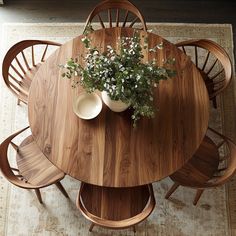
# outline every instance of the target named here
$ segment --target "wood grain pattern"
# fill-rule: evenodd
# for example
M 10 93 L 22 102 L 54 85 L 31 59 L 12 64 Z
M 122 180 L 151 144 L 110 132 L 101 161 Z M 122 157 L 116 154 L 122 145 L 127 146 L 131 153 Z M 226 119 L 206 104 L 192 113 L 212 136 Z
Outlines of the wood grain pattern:
M 216 100 L 216 96 L 223 92 L 229 84 L 232 78 L 232 73 L 233 69 L 231 61 L 229 56 L 225 50 L 219 45 L 213 41 L 205 39 L 200 39 L 198 40 L 189 40 L 177 43 L 176 46 L 180 47 L 187 55 L 186 49 L 193 48 L 195 52 L 193 61 L 194 61 L 196 66 L 199 70 L 205 82 L 210 98 L 213 102 L 214 107 L 217 108 Z M 199 57 L 200 49 L 205 49 L 204 60 Z M 213 60 L 210 63 L 210 57 Z M 203 56 L 203 52 L 201 52 L 201 56 Z
M 176 57 L 175 69 L 177 73 L 176 77 L 165 81 L 161 81 L 159 85 L 154 91 L 155 96 L 154 103 L 158 110 L 154 119 L 140 119 L 137 129 L 133 128 L 129 110 L 122 113 L 115 113 L 111 111 L 104 104 L 102 111 L 97 118 L 87 121 L 79 119 L 74 113 L 72 107 L 73 93 L 80 93 L 79 89 L 72 89 L 69 81 L 61 78 L 61 71 L 57 64 L 65 64 L 69 58 L 78 56 L 87 53 L 81 41 L 82 35 L 66 43 L 49 58 L 39 69 L 31 86 L 29 97 L 29 117 L 32 133 L 37 143 L 46 156 L 57 166 L 66 173 L 84 182 L 98 185 L 114 187 L 134 186 L 141 185 L 157 181 L 171 174 L 184 165 L 197 149 L 201 142 L 207 129 L 209 114 L 209 97 L 200 73 L 188 57 L 175 46 L 157 35 L 140 31 L 142 35 L 148 36 L 150 48 L 163 41 L 164 49 L 159 53 L 152 55 L 146 52 L 145 58 L 156 58 L 161 65 L 163 59 Z M 131 28 L 109 28 L 98 30 L 91 34 L 92 43 L 102 46 L 103 50 L 108 44 L 115 47 L 120 36 L 132 36 L 135 30 Z
M 217 187 L 224 184 L 231 179 L 234 175 L 236 171 L 236 146 L 230 139 L 214 130 L 209 128 L 211 135 L 210 137 L 206 136 L 197 151 L 191 159 L 179 170 L 169 177 L 174 181 L 174 185 L 171 188 L 166 195 L 168 199 L 171 195 L 180 185 L 197 189 L 196 196 L 193 203 L 195 206 L 204 190 L 208 188 Z M 225 149 L 225 153 L 224 157 L 220 156 L 220 149 L 222 153 L 222 149 Z M 212 139 L 216 140 L 218 141 L 213 141 Z
M 24 139 L 18 147 L 16 158 L 17 164 L 19 171 L 24 178 L 28 182 L 34 185 L 39 185 L 37 186 L 43 185 L 47 186 L 48 185 L 53 184 L 59 180 L 63 179 L 65 175 L 47 159 L 38 147 L 34 140 L 32 136 L 29 136 L 25 139 Z
M 24 40 L 19 42 L 11 47 L 6 54 L 4 58 L 2 68 L 2 72 L 3 78 L 7 86 L 13 93 L 18 99 L 18 106 L 21 101 L 27 104 L 28 100 L 28 95 L 30 86 L 35 74 L 40 66 L 45 60 L 45 57 L 48 50 L 48 46 L 60 46 L 61 44 L 55 42 L 39 40 Z M 40 46 L 44 46 L 42 52 L 42 56 L 36 61 L 35 54 L 35 47 Z M 29 49 L 31 53 L 26 54 L 27 49 Z
M 127 0 L 105 0 L 96 5 L 94 9 L 92 10 L 87 19 L 85 25 L 85 30 L 88 25 L 92 25 L 92 21 L 97 17 L 98 21 L 99 21 L 102 28 L 106 28 L 106 24 L 103 22 L 108 22 L 108 27 L 134 27 L 135 22 L 141 22 L 143 30 L 147 31 L 147 28 L 145 20 L 141 13 L 138 9 L 137 7 Z M 116 22 L 113 22 L 113 18 L 114 20 Z M 106 13 L 105 15 L 104 17 L 104 13 Z
M 129 188 L 117 188 L 103 187 L 82 183 L 77 199 L 76 204 L 77 206 L 85 217 L 92 222 L 92 226 L 90 228 L 90 232 L 94 225 L 98 225 L 106 228 L 119 229 L 127 228 L 135 225 L 146 219 L 150 215 L 154 209 L 155 205 L 155 199 L 153 191 L 152 185 L 147 185 Z
M 1 143 L 0 148 L 0 167 L 1 171 L 8 181 L 17 186 L 21 188 L 30 189 L 34 189 L 36 193 L 38 199 L 40 203 L 43 203 L 41 198 L 40 189 L 48 186 L 52 184 L 56 184 L 56 185 L 65 197 L 69 197 L 60 182 L 64 178 L 65 174 L 51 163 L 44 155 L 39 148 L 35 142 L 32 136 L 29 136 L 23 140 L 19 146 L 15 144 L 12 140 L 24 131 L 30 127 L 27 127 L 13 134 Z M 16 156 L 17 168 L 11 166 L 9 162 L 8 149 L 10 145 L 16 150 L 17 154 Z

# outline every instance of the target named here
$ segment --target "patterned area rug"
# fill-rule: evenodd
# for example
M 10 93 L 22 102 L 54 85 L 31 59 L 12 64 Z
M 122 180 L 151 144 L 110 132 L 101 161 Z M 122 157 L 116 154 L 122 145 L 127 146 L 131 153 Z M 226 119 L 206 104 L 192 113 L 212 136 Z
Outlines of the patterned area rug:
M 62 183 L 69 194 L 70 200 L 65 199 L 61 193 L 53 186 L 43 189 L 42 194 L 45 205 L 39 205 L 36 197 L 33 192 L 21 189 L 11 185 L 0 175 L 0 236 L 29 236 L 33 235 L 56 236 L 60 235 L 71 236 L 79 235 L 83 236 L 88 235 L 134 235 L 131 229 L 119 231 L 112 231 L 95 227 L 93 233 L 88 233 L 89 223 L 75 207 L 75 200 L 80 184 L 80 182 L 69 177 L 65 178 Z M 144 222 L 137 227 L 137 236 L 213 236 L 231 235 L 231 231 L 233 219 L 232 212 L 233 203 L 231 194 L 230 185 L 234 186 L 235 180 L 231 181 L 229 187 L 222 187 L 205 191 L 196 208 L 192 204 L 195 191 L 180 187 L 170 200 L 165 200 L 164 196 L 171 185 L 171 181 L 168 178 L 154 184 L 155 194 L 157 203 L 156 208 L 151 216 Z M 55 24 L 7 24 L 3 26 L 0 54 L 1 58 L 9 47 L 20 40 L 27 39 L 45 39 L 63 43 L 82 33 L 84 24 L 59 23 Z M 194 38 L 206 38 L 214 40 L 225 48 L 233 60 L 233 47 L 232 30 L 230 25 L 181 24 L 148 24 L 148 28 L 154 32 L 174 43 L 182 40 Z M 27 107 L 23 105 L 17 106 L 16 100 L 1 80 L 0 83 L 0 143 L 9 135 L 15 131 L 27 125 Z M 235 126 L 233 118 L 234 110 L 234 83 L 232 83 L 227 91 L 218 101 L 220 105 L 218 110 L 211 109 L 211 117 L 210 124 L 214 127 L 225 132 L 229 136 L 235 139 Z

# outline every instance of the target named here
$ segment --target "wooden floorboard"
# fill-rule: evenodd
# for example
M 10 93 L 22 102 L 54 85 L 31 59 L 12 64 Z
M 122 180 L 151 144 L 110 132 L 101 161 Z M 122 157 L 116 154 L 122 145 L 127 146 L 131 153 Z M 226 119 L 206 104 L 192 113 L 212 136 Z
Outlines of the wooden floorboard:
M 177 0 L 132 0 L 133 3 L 140 9 L 145 17 L 147 22 L 167 22 L 190 23 L 229 23 L 233 25 L 234 39 L 236 39 L 236 1 L 230 0 Z M 5 5 L 0 7 L 0 24 L 6 21 L 15 22 L 81 22 L 85 21 L 88 14 L 96 3 L 101 2 L 97 0 L 46 0 L 5 0 Z

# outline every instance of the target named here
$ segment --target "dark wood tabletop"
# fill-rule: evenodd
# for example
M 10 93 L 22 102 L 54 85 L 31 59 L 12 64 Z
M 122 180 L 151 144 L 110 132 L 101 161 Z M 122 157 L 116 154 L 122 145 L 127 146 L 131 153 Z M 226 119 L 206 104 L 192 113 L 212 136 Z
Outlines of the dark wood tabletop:
M 174 67 L 177 73 L 175 77 L 159 83 L 158 87 L 154 91 L 154 103 L 158 111 L 153 119 L 142 118 L 137 122 L 137 127 L 133 128 L 130 110 L 120 113 L 112 112 L 104 103 L 102 111 L 94 120 L 81 120 L 73 111 L 72 102 L 74 93 L 80 93 L 80 89 L 72 89 L 70 80 L 61 78 L 61 70 L 57 65 L 66 63 L 69 58 L 80 57 L 87 52 L 81 40 L 82 36 L 77 37 L 61 46 L 39 69 L 31 85 L 28 104 L 30 124 L 33 136 L 40 148 L 50 161 L 67 174 L 81 181 L 101 186 L 120 187 L 137 186 L 157 181 L 173 173 L 184 165 L 192 156 L 199 146 L 207 130 L 209 115 L 209 98 L 205 85 L 199 72 L 190 59 L 173 44 L 155 34 L 139 31 L 140 34 L 148 37 L 150 49 L 163 41 L 164 49 L 153 54 L 146 52 L 144 59 L 151 59 L 156 58 L 159 63 L 168 58 L 176 58 L 176 63 Z M 89 36 L 92 40 L 92 44 L 105 48 L 107 44 L 116 47 L 120 36 L 132 36 L 135 30 L 131 28 L 108 28 L 95 31 Z

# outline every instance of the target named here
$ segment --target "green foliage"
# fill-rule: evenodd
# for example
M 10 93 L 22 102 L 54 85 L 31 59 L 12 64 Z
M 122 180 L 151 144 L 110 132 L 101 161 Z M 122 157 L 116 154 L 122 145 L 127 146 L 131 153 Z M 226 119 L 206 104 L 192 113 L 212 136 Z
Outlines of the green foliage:
M 115 51 L 109 44 L 106 51 L 102 53 L 95 47 L 90 49 L 90 40 L 86 35 L 82 40 L 88 52 L 85 58 L 85 67 L 81 66 L 76 59 L 71 59 L 62 67 L 66 68 L 66 72 L 62 74 L 62 76 L 73 80 L 72 86 L 74 87 L 80 84 L 86 91 L 90 93 L 95 91 L 96 89 L 100 91 L 106 91 L 112 100 L 119 100 L 130 105 L 134 110 L 132 117 L 135 126 L 138 119 L 142 116 L 150 118 L 154 117 L 155 113 L 155 109 L 153 105 L 153 88 L 157 86 L 160 80 L 165 80 L 171 77 L 175 76 L 175 71 L 169 68 L 174 63 L 174 59 L 168 59 L 164 64 L 165 67 L 158 66 L 155 61 L 143 63 L 143 50 L 147 50 L 148 40 L 149 39 L 145 38 L 144 48 L 141 47 L 139 34 L 135 33 L 133 37 L 124 37 L 120 39 L 120 48 L 119 52 Z M 149 50 L 149 52 L 156 52 L 162 49 L 164 45 L 160 44 Z

